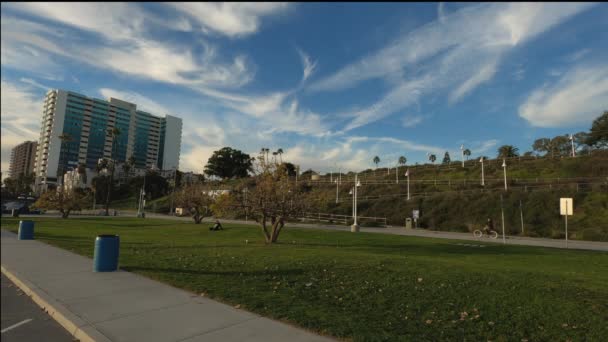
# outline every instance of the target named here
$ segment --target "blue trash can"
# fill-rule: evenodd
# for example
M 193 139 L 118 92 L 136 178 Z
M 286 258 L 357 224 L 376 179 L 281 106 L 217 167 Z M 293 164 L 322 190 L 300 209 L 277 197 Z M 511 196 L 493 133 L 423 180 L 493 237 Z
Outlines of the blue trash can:
M 119 235 L 98 235 L 95 241 L 94 260 L 94 272 L 110 272 L 118 270 L 119 248 Z
M 34 221 L 25 220 L 24 221 L 20 221 L 18 233 L 18 239 L 21 240 L 33 240 L 34 238 Z

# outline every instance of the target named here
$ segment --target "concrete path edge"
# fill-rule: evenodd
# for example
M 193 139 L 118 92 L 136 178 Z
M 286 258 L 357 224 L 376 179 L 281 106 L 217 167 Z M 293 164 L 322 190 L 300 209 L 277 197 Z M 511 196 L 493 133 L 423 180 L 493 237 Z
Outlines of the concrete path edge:
M 73 336 L 81 342 L 110 342 L 112 341 L 87 322 L 74 314 L 64 306 L 33 284 L 26 280 L 19 277 L 19 273 L 8 269 L 3 264 L 0 271 L 14 283 L 39 306 L 44 310 Z

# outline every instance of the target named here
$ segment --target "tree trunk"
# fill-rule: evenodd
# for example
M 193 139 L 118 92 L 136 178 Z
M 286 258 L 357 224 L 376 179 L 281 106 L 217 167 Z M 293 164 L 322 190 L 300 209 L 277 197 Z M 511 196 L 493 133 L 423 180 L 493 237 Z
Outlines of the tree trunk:
M 69 209 L 68 211 L 61 210 L 60 213 L 61 211 L 62 217 L 63 219 L 67 219 L 69 215 L 69 211 L 70 213 Z
M 268 232 L 266 225 L 266 217 L 267 216 L 263 215 L 261 224 L 263 233 L 265 238 L 266 243 L 272 243 L 270 234 Z
M 195 224 L 200 224 L 203 218 L 203 215 L 200 215 L 200 213 L 195 213 L 193 216 L 193 221 L 194 219 Z
M 281 218 L 277 220 L 273 226 L 273 232 L 271 240 L 271 243 L 273 243 L 277 241 L 281 230 L 284 225 L 284 222 L 282 218 Z
M 114 170 L 114 164 L 112 167 L 112 170 L 109 182 L 107 192 L 106 202 L 105 206 L 106 216 L 110 215 L 109 214 L 109 206 L 110 202 L 111 190 L 113 184 Z

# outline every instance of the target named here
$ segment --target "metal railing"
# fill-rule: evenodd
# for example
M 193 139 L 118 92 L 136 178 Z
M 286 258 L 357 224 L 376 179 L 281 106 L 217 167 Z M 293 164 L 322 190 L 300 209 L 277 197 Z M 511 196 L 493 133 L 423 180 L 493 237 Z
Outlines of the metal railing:
M 347 215 L 327 213 L 305 213 L 299 220 L 306 221 L 324 222 L 333 223 L 340 223 L 345 225 L 349 225 L 353 220 L 353 215 Z M 357 219 L 364 222 L 373 222 L 383 226 L 387 226 L 387 217 L 375 217 L 357 216 Z

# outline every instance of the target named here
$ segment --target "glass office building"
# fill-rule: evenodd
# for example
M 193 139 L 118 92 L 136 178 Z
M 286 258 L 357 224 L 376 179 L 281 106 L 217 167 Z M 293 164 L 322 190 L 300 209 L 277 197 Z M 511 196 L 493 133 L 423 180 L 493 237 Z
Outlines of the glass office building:
M 61 90 L 49 90 L 44 101 L 39 143 L 36 152 L 36 161 L 34 167 L 37 189 L 42 190 L 49 185 L 56 184 L 64 173 L 83 163 L 90 170 L 95 170 L 99 159 L 103 158 L 112 159 L 121 164 L 134 157 L 135 169 L 155 169 L 166 170 L 179 168 L 182 122 L 180 118 L 168 115 L 160 117 L 137 109 L 136 104 L 113 98 L 106 100 L 91 98 L 73 92 Z M 107 134 L 112 131 L 116 134 Z

